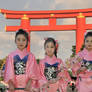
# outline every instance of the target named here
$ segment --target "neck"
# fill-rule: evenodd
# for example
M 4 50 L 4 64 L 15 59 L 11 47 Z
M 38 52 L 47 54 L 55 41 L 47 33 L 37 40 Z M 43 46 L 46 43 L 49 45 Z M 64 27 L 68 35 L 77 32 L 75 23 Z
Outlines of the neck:
M 54 56 L 49 56 L 51 58 Z
M 50 55 L 52 56 L 48 56 L 51 58 L 55 55 Z
M 20 49 L 18 48 L 20 51 L 24 51 L 26 49 L 24 48 L 25 49 Z

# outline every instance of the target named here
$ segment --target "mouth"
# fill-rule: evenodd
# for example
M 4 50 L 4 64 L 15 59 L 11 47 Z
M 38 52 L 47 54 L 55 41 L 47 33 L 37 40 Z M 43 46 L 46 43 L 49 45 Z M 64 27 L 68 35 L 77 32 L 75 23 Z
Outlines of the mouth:
M 88 47 L 92 47 L 91 45 L 88 45 Z
M 23 47 L 23 45 L 18 45 L 21 47 Z

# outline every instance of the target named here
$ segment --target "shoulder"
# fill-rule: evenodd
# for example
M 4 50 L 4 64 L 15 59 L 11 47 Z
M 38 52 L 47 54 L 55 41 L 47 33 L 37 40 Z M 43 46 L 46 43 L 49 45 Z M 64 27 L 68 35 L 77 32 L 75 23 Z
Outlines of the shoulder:
M 15 54 L 16 56 L 16 51 L 12 51 L 8 56 L 9 58 L 13 58 L 14 56 Z
M 40 64 L 44 64 L 45 60 L 46 62 L 45 58 L 40 60 Z
M 39 65 L 44 65 L 46 62 L 49 63 L 49 59 L 47 57 L 43 57 L 45 58 L 41 59 L 39 63 L 41 64 Z
M 63 63 L 63 60 L 59 58 L 56 58 L 57 62 L 62 63 Z
M 14 58 L 15 54 L 16 56 L 16 51 L 12 51 L 14 52 L 9 53 L 6 59 L 7 63 L 8 61 L 11 62 L 12 62 Z
M 81 51 L 76 55 L 82 58 L 86 55 L 84 54 L 87 54 L 85 50 L 83 50 Z
M 36 57 L 34 55 L 32 52 L 28 52 L 29 56 L 31 59 Z
M 33 56 L 35 55 L 31 52 L 29 52 L 27 53 L 31 56 Z

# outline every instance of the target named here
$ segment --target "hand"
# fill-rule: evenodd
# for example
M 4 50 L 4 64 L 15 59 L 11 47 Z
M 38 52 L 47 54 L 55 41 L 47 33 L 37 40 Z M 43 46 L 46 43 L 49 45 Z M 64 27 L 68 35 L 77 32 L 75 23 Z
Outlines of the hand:
M 12 92 L 14 91 L 15 87 L 12 81 L 9 81 L 9 90 Z
M 86 71 L 86 67 L 80 67 L 82 68 L 78 69 L 76 74 L 78 75 L 79 73 L 84 72 Z
M 40 92 L 40 89 L 38 88 L 31 88 L 31 92 Z
M 52 79 L 48 82 L 51 84 L 56 83 L 58 79 Z
M 75 56 L 75 59 L 79 62 L 80 62 L 84 59 L 78 56 Z
M 50 85 L 49 84 L 48 82 L 44 84 L 43 84 L 41 88 L 41 89 L 46 88 Z
M 65 62 L 67 68 L 71 68 L 71 62 L 70 64 L 71 60 L 72 59 L 67 59 Z
M 12 86 L 9 86 L 9 90 L 12 92 L 13 92 L 15 88 L 14 85 L 10 85 Z
M 40 88 L 38 92 L 42 91 L 40 92 L 42 92 L 43 89 L 47 89 L 49 85 L 48 81 L 47 83 L 44 83 Z
M 31 79 L 29 80 L 28 81 L 25 87 L 25 91 L 30 91 L 32 87 L 30 87 L 32 79 L 31 81 Z
M 23 90 L 28 91 L 32 90 L 30 89 L 32 88 L 26 85 L 25 89 Z
M 56 81 L 63 79 L 61 76 L 58 76 L 56 79 Z

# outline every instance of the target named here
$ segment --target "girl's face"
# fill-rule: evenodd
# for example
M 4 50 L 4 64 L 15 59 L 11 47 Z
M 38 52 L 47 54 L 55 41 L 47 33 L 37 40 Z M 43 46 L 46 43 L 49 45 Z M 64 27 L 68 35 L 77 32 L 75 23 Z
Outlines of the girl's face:
M 54 42 L 49 42 L 47 43 L 46 43 L 45 47 L 46 55 L 47 55 L 51 57 L 53 56 L 55 51 L 55 47 L 53 43 Z
M 16 42 L 17 48 L 21 50 L 21 51 L 25 48 L 27 44 L 27 40 L 23 34 L 18 34 L 20 35 L 17 35 L 15 42 Z
M 85 48 L 89 51 L 91 51 L 92 49 L 92 37 L 90 36 L 88 36 L 85 40 Z

